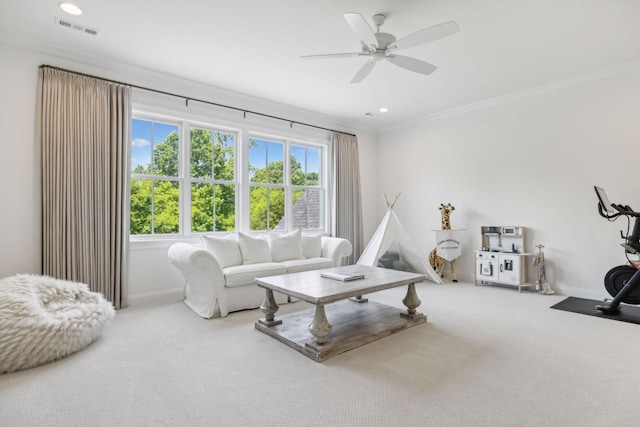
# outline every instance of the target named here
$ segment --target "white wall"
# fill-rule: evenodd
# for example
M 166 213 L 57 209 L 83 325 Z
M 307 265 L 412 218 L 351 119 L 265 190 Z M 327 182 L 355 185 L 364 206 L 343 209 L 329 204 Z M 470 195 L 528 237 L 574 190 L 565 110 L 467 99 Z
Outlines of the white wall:
M 395 211 L 420 248 L 428 251 L 435 247 L 435 236 L 431 230 L 440 228 L 439 204 L 451 202 L 456 208 L 451 217 L 452 228 L 466 228 L 463 239 L 464 250 L 456 269 L 459 277 L 472 281 L 474 269 L 473 250 L 481 247 L 480 226 L 485 225 L 511 225 L 527 227 L 527 250 L 534 253 L 536 244 L 544 244 L 548 279 L 556 291 L 582 297 L 604 297 L 603 276 L 610 267 L 626 262 L 618 230 L 627 228 L 626 220 L 609 223 L 598 215 L 593 185 L 604 187 L 614 203 L 628 204 L 640 210 L 639 182 L 637 178 L 638 162 L 640 158 L 640 73 L 638 68 L 596 79 L 583 79 L 549 87 L 485 107 L 436 119 L 379 135 L 378 155 L 380 191 L 390 194 L 403 192 Z M 529 279 L 535 279 L 533 269 L 529 267 Z M 379 218 L 385 213 L 379 208 Z
M 37 165 L 35 137 L 37 78 L 37 62 L 28 52 L 8 48 L 0 43 L 0 136 L 0 198 L 1 202 L 0 215 L 0 278 L 17 273 L 29 273 L 40 272 L 40 222 L 39 177 Z

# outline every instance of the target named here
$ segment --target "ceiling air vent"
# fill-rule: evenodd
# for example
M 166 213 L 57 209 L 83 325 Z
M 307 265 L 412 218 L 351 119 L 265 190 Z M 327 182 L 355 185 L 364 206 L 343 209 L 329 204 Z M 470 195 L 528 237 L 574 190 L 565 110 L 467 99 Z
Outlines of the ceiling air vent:
M 98 30 L 92 29 L 72 22 L 67 20 L 61 19 L 56 17 L 55 20 L 56 24 L 63 27 L 80 31 L 87 34 L 94 35 L 98 35 Z

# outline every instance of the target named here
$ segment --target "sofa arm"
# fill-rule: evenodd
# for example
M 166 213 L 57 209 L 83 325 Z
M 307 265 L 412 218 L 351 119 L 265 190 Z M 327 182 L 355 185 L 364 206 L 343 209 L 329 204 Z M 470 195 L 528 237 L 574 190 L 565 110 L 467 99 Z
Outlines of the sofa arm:
M 343 257 L 351 255 L 353 248 L 352 244 L 347 239 L 335 237 L 322 236 L 321 244 L 322 252 L 322 257 L 331 259 L 335 267 L 340 267 Z
M 225 278 L 222 267 L 212 252 L 206 249 L 183 243 L 175 243 L 168 249 L 168 256 L 172 264 L 179 270 L 186 281 L 185 290 L 185 303 L 201 316 L 207 318 L 213 317 L 217 305 L 223 317 L 227 315 L 226 306 Z

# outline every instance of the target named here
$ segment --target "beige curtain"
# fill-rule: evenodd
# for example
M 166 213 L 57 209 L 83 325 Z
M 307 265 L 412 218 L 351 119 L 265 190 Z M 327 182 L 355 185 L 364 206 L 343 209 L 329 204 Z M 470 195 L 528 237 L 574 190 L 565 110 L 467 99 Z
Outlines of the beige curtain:
M 363 236 L 361 190 L 358 145 L 356 136 L 339 133 L 333 133 L 333 219 L 332 223 L 334 236 L 345 238 L 353 244 L 353 254 L 343 260 L 343 264 L 347 265 L 354 264 L 359 258 L 363 250 Z
M 128 212 L 130 126 L 131 120 L 131 91 L 129 87 L 90 77 L 43 66 L 39 71 L 39 98 L 38 135 L 41 159 L 42 199 L 42 273 L 56 278 L 87 283 L 92 291 L 101 292 L 118 308 L 126 308 L 128 243 L 129 235 Z

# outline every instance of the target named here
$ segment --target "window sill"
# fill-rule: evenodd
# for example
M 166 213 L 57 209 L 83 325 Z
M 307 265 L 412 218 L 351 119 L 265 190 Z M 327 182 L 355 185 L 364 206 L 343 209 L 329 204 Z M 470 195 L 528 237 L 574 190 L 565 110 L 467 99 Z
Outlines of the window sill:
M 202 242 L 199 236 L 193 236 L 189 237 L 181 236 L 173 236 L 171 237 L 164 237 L 160 238 L 148 237 L 131 238 L 129 244 L 130 250 L 140 250 L 169 248 L 172 245 L 176 243 L 181 242 L 198 245 Z

